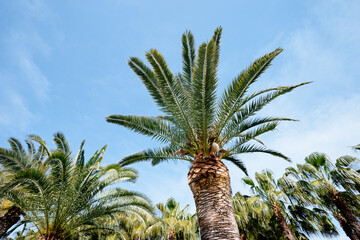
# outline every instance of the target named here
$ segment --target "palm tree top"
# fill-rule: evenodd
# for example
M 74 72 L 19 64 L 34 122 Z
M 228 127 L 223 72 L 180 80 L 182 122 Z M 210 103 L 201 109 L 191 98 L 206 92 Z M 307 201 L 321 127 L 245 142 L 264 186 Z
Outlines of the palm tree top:
M 220 44 L 222 29 L 221 26 L 215 30 L 211 40 L 200 45 L 196 55 L 194 37 L 190 31 L 186 31 L 182 36 L 182 72 L 175 74 L 171 72 L 164 58 L 157 50 L 152 49 L 144 54 L 151 67 L 150 68 L 138 58 L 132 56 L 127 63 L 144 84 L 152 97 L 164 115 L 152 117 L 140 116 L 111 115 L 107 117 L 107 121 L 121 125 L 141 134 L 146 135 L 166 145 L 156 149 L 145 150 L 124 158 L 121 162 L 122 166 L 141 161 L 150 161 L 155 165 L 162 161 L 172 159 L 178 159 L 192 162 L 196 159 L 209 157 L 231 161 L 243 170 L 245 169 L 241 161 L 235 157 L 239 154 L 253 152 L 263 152 L 289 160 L 285 155 L 265 147 L 258 137 L 263 134 L 274 130 L 281 121 L 295 121 L 289 118 L 269 117 L 255 117 L 254 115 L 274 99 L 302 85 L 309 84 L 307 82 L 292 86 L 283 86 L 266 89 L 254 92 L 249 91 L 250 87 L 271 64 L 275 57 L 282 52 L 281 47 L 255 60 L 252 64 L 233 79 L 223 93 L 217 99 L 217 86 L 218 82 L 217 69 L 219 64 Z

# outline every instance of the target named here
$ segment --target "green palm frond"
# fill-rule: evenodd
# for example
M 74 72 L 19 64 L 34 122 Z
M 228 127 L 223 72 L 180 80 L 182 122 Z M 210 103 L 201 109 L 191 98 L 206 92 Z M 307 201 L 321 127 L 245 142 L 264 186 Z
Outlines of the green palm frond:
M 9 143 L 12 150 L 17 152 L 17 153 L 21 155 L 25 155 L 26 153 L 22 145 L 19 140 L 18 140 L 14 138 L 9 138 L 8 143 Z
M 222 32 L 222 27 L 217 27 L 219 28 L 215 29 L 212 39 L 214 42 L 215 46 L 215 50 L 214 63 L 215 69 L 217 69 L 219 61 L 220 51 L 220 44 Z
M 66 154 L 71 154 L 71 150 L 69 144 L 65 138 L 64 134 L 60 132 L 58 132 L 54 134 L 53 140 L 57 146 L 57 149 L 64 152 Z
M 287 118 L 265 117 L 247 119 L 247 116 L 244 120 L 242 113 L 238 112 L 235 116 L 227 126 L 223 133 L 222 137 L 220 137 L 220 139 L 219 143 L 221 143 L 225 145 L 228 141 L 236 137 L 247 135 L 247 130 L 251 129 L 260 125 L 270 124 L 269 126 L 277 125 L 280 121 L 295 121 L 297 120 Z
M 196 127 L 196 131 L 198 135 L 202 135 L 201 140 L 202 149 L 207 153 L 208 145 L 208 130 L 213 123 L 216 99 L 216 90 L 217 82 L 216 71 L 214 63 L 215 51 L 214 41 L 212 39 L 209 43 L 200 45 L 194 71 L 194 75 L 192 89 L 192 100 L 191 105 L 193 118 L 195 119 Z
M 187 148 L 181 144 L 181 138 L 173 133 L 176 132 L 172 129 L 170 124 L 166 121 L 159 118 L 142 116 L 132 116 L 116 115 L 112 115 L 107 117 L 107 121 L 110 122 L 115 123 L 128 128 L 132 130 L 151 137 L 163 143 L 167 143 L 171 142 L 177 145 L 181 148 Z
M 360 144 L 359 144 L 355 146 L 353 146 L 353 149 L 356 151 L 360 151 Z
M 240 169 L 247 175 L 248 175 L 247 170 L 243 162 L 240 160 L 233 156 L 226 156 L 221 159 L 226 160 L 232 162 L 234 164 Z
M 128 62 L 129 65 L 134 72 L 141 80 L 153 98 L 160 108 L 167 112 L 171 113 L 171 112 L 168 108 L 164 94 L 160 88 L 160 87 L 153 71 L 143 63 L 140 59 L 133 57 L 131 57 Z
M 189 93 L 192 80 L 193 73 L 193 69 L 195 64 L 195 52 L 194 39 L 193 35 L 190 31 L 186 31 L 182 36 L 182 52 L 183 60 L 182 64 L 183 64 L 182 78 L 182 82 L 185 88 Z
M 177 155 L 174 153 L 178 150 L 175 145 L 170 145 L 168 146 L 155 149 L 150 149 L 146 150 L 127 156 L 121 160 L 119 164 L 122 166 L 126 166 L 130 164 L 142 161 L 151 161 L 152 165 L 156 165 L 160 163 L 161 162 L 171 160 L 171 159 L 176 160 L 183 160 L 191 162 L 193 162 L 193 160 L 189 157 L 185 156 Z
M 85 141 L 84 139 L 80 145 L 78 152 L 75 158 L 75 165 L 81 168 L 85 167 L 84 166 L 85 160 L 85 153 L 83 149 L 84 143 L 85 145 Z
M 229 150 L 229 156 L 231 154 L 235 154 L 252 153 L 257 152 L 261 153 L 265 153 L 278 157 L 282 158 L 290 162 L 291 160 L 287 157 L 279 152 L 275 151 L 276 150 L 267 149 L 267 148 L 262 146 L 258 146 L 254 144 L 243 144 L 235 143 L 235 146 L 237 146 L 230 149 L 232 149 L 231 152 Z M 227 154 L 228 154 L 228 153 L 224 153 Z
M 239 124 L 243 121 L 247 120 L 248 118 L 252 116 L 259 111 L 265 106 L 278 97 L 287 93 L 293 90 L 298 87 L 302 86 L 309 83 L 302 83 L 294 86 L 282 87 L 274 88 L 268 91 L 266 90 L 255 93 L 251 95 L 244 100 L 243 103 L 239 104 L 239 109 L 229 118 L 227 123 L 222 127 L 221 132 L 219 143 L 221 143 L 225 140 L 230 140 L 231 138 L 227 136 L 237 129 Z M 284 119 L 280 121 L 285 121 L 285 118 L 280 118 L 278 119 Z M 287 119 L 290 120 L 292 119 Z
M 161 89 L 168 110 L 174 118 L 175 123 L 181 126 L 182 130 L 195 142 L 195 136 L 193 128 L 189 120 L 189 116 L 188 109 L 189 101 L 187 93 L 183 90 L 182 85 L 179 79 L 173 76 L 173 75 L 169 69 L 166 62 L 161 54 L 156 50 L 153 49 L 146 53 L 146 57 L 149 62 L 152 66 L 160 89 Z
M 238 111 L 241 101 L 251 84 L 255 82 L 260 75 L 270 66 L 272 60 L 283 51 L 279 48 L 274 51 L 258 59 L 251 64 L 249 68 L 241 72 L 239 76 L 235 78 L 224 92 L 220 98 L 219 105 L 219 110 L 217 116 L 217 122 L 218 132 L 222 132 L 222 129 L 231 117 Z
M 39 136 L 38 135 L 30 134 L 29 136 L 29 140 L 35 141 L 36 142 L 41 145 L 46 152 L 48 156 L 49 154 L 50 156 L 50 152 L 51 152 L 47 146 L 45 141 Z

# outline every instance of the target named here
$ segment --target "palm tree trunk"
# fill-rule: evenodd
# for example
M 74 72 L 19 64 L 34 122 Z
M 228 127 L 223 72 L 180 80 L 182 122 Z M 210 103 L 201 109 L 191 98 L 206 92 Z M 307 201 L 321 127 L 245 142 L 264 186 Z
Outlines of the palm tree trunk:
M 348 237 L 352 240 L 359 240 L 359 239 L 352 230 L 350 226 L 350 224 L 348 224 L 346 220 L 339 214 L 336 214 L 334 215 L 336 219 L 337 219 L 340 224 L 340 225 Z
M 20 217 L 22 213 L 21 209 L 15 206 L 13 206 L 9 208 L 9 209 L 4 215 L 0 217 L 0 238 L 6 237 L 5 236 L 8 230 L 18 222 L 20 221 Z
M 188 173 L 188 182 L 193 194 L 195 201 L 200 230 L 201 238 L 203 240 L 218 240 L 222 239 L 233 240 L 239 240 L 240 236 L 238 228 L 236 223 L 231 200 L 230 179 L 229 173 L 227 168 L 220 160 L 212 158 L 197 158 Z
M 240 236 L 240 240 L 246 240 L 246 238 L 245 234 L 242 233 Z
M 330 197 L 332 201 L 338 209 L 339 210 L 341 215 L 345 220 L 348 225 L 350 225 L 351 229 L 358 240 L 360 237 L 360 226 L 359 222 L 351 210 L 348 206 L 343 198 L 335 191 L 336 192 L 330 192 Z
M 295 238 L 288 225 L 283 215 L 280 210 L 280 209 L 276 203 L 277 202 L 273 202 L 272 204 L 272 208 L 275 214 L 276 218 L 276 220 L 280 225 L 283 230 L 284 233 L 287 239 L 291 240 L 295 240 Z
M 173 228 L 171 228 L 168 235 L 168 240 L 176 240 L 175 231 Z

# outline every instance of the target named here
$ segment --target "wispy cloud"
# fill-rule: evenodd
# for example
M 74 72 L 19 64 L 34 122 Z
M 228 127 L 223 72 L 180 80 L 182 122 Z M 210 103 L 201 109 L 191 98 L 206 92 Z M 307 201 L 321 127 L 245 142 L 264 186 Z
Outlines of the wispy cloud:
M 19 58 L 19 65 L 24 74 L 26 75 L 31 87 L 35 94 L 39 99 L 44 99 L 48 97 L 49 83 L 49 82 L 47 78 L 42 72 L 32 59 L 24 55 Z
M 50 85 L 48 78 L 44 73 L 41 66 L 38 62 L 38 59 L 50 56 L 51 52 L 51 48 L 41 36 L 33 23 L 34 17 L 38 20 L 40 15 L 42 21 L 47 19 L 45 13 L 48 11 L 43 1 L 38 0 L 30 1 L 31 0 L 19 3 L 15 3 L 13 7 L 20 8 L 25 14 L 14 23 L 7 28 L 5 37 L 2 41 L 2 50 L 6 60 L 0 68 L 0 74 L 2 85 L 0 92 L 3 97 L 1 102 L 0 113 L 1 116 L 0 125 L 11 128 L 19 127 L 22 131 L 35 119 L 35 115 L 30 106 L 47 99 L 49 91 Z
M 0 126 L 2 126 L 14 130 L 18 130 L 25 131 L 30 123 L 34 118 L 34 116 L 29 110 L 25 103 L 23 98 L 18 92 L 11 88 L 4 88 L 0 91 L 1 95 L 0 100 Z M 0 79 L 1 81 L 1 76 Z

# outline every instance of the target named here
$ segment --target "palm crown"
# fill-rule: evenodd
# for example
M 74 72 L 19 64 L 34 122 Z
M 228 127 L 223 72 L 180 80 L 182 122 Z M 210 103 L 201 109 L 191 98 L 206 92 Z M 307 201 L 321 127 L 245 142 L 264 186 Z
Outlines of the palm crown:
M 192 162 L 195 157 L 208 157 L 212 155 L 231 161 L 245 171 L 243 164 L 233 155 L 249 152 L 262 152 L 271 154 L 288 160 L 284 154 L 265 148 L 257 137 L 264 133 L 274 130 L 280 121 L 293 120 L 288 118 L 266 117 L 256 117 L 252 116 L 270 102 L 279 96 L 289 92 L 298 87 L 307 83 L 291 86 L 270 88 L 248 94 L 249 88 L 270 65 L 273 59 L 282 52 L 280 48 L 256 60 L 236 77 L 233 80 L 217 101 L 217 68 L 219 61 L 220 43 L 222 28 L 220 27 L 215 30 L 212 40 L 199 46 L 197 57 L 195 53 L 194 38 L 190 31 L 185 32 L 182 37 L 182 46 L 183 66 L 182 73 L 176 74 L 171 73 L 162 55 L 156 50 L 152 49 L 144 55 L 153 69 L 145 65 L 140 59 L 133 57 L 129 59 L 128 64 L 144 84 L 164 115 L 154 117 L 138 116 L 110 115 L 106 121 L 118 124 L 167 144 L 166 146 L 160 148 L 147 150 L 134 154 L 123 159 L 121 164 L 125 165 L 140 161 L 151 160 L 153 165 L 167 159 L 179 159 Z M 253 144 L 254 140 L 260 144 Z

